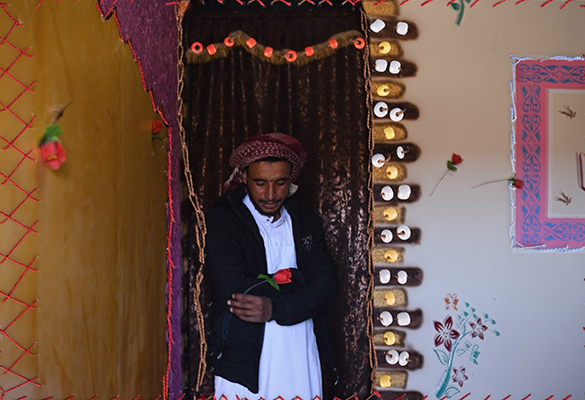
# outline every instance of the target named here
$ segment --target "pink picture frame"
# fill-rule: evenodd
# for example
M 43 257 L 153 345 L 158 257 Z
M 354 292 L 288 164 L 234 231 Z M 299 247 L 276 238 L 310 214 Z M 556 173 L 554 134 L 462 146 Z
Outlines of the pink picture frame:
M 583 57 L 556 57 L 547 59 L 513 58 L 512 98 L 514 103 L 512 117 L 513 124 L 512 161 L 517 178 L 523 181 L 523 188 L 515 190 L 512 196 L 513 211 L 511 228 L 512 248 L 555 251 L 576 251 L 585 249 L 585 189 L 584 185 L 585 143 L 585 61 Z

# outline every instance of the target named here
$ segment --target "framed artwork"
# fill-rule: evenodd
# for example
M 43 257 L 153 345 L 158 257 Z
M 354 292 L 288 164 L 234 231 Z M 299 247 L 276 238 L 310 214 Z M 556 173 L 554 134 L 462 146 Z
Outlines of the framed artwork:
M 512 113 L 513 126 L 512 157 L 517 178 L 524 182 L 523 189 L 515 191 L 512 196 L 513 210 L 511 232 L 512 248 L 557 251 L 576 251 L 585 249 L 585 61 L 583 57 L 557 57 L 546 59 L 513 58 L 512 98 L 514 103 Z

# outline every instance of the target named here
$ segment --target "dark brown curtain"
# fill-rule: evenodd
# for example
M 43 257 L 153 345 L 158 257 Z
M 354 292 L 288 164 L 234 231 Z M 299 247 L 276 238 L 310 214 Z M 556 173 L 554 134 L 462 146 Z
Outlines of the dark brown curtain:
M 325 398 L 336 396 L 344 398 L 355 394 L 363 398 L 371 391 L 369 348 L 370 344 L 367 332 L 368 245 L 369 165 L 370 158 L 364 52 L 352 46 L 340 49 L 330 56 L 299 67 L 291 65 L 272 65 L 250 54 L 240 47 L 234 47 L 228 56 L 205 63 L 187 65 L 185 93 L 187 138 L 195 190 L 200 198 L 204 211 L 208 211 L 221 192 L 221 186 L 231 172 L 227 161 L 233 150 L 248 137 L 259 133 L 282 132 L 298 138 L 308 153 L 307 161 L 297 182 L 300 187 L 296 195 L 300 201 L 321 215 L 331 252 L 339 270 L 341 283 L 337 305 L 334 311 L 333 332 L 339 382 L 334 388 L 332 378 L 326 376 Z M 360 10 L 351 8 L 274 11 L 268 8 L 255 12 L 205 12 L 198 10 L 187 14 L 184 21 L 185 48 L 195 41 L 204 44 L 221 43 L 229 33 L 240 30 L 253 37 L 260 43 L 278 49 L 288 48 L 299 49 L 325 42 L 333 35 L 350 30 L 363 31 Z M 199 360 L 199 334 L 192 301 L 194 277 L 200 267 L 197 262 L 197 244 L 188 234 L 183 243 L 188 266 L 185 279 L 185 317 L 184 321 L 186 394 L 193 395 Z M 194 224 L 189 205 L 185 202 L 183 219 Z M 204 280 L 202 300 L 203 310 L 206 314 L 207 287 Z M 211 394 L 209 379 L 203 387 L 204 394 Z

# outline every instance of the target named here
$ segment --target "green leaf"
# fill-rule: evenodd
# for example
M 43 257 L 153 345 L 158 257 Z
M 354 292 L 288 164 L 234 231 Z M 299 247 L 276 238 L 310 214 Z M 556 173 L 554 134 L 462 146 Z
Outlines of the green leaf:
M 279 291 L 280 291 L 279 285 L 274 281 L 274 279 L 264 274 L 260 274 L 256 277 L 259 279 L 262 279 L 269 283 L 273 288 Z
M 62 133 L 62 129 L 60 125 L 58 124 L 53 124 L 55 125 L 51 125 L 46 128 L 45 129 L 44 134 L 47 135 L 55 137 L 61 135 Z
M 463 355 L 467 350 L 462 348 L 461 348 L 456 351 L 456 355 L 459 356 Z
M 458 11 L 460 9 L 460 5 L 457 3 L 451 3 L 451 7 L 455 10 Z M 451 167 L 448 167 L 448 168 L 452 170 Z M 450 161 L 449 162 L 450 164 Z
M 435 349 L 434 351 L 437 356 L 439 360 L 442 365 L 446 365 L 448 364 L 449 356 L 445 351 Z
M 275 289 L 279 291 L 280 291 L 279 285 L 271 278 L 269 278 L 268 281 L 269 284 Z
M 445 394 L 448 398 L 450 398 L 459 393 L 460 393 L 460 390 L 455 387 L 452 386 L 446 389 Z
M 480 353 L 479 351 L 475 350 L 476 351 L 472 351 L 471 356 L 471 360 L 474 364 L 478 365 L 477 358 L 479 357 Z
M 457 171 L 457 167 L 453 164 L 451 160 L 447 160 L 447 162 L 446 164 L 448 169 L 452 171 Z M 453 5 L 457 4 L 455 3 L 451 4 Z

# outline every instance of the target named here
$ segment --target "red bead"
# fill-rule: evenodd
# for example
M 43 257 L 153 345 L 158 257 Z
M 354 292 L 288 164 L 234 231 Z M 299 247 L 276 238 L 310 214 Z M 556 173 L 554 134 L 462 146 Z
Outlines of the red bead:
M 228 47 L 232 47 L 234 44 L 234 39 L 232 37 L 228 36 L 224 39 L 224 44 Z
M 203 45 L 199 42 L 195 42 L 191 45 L 191 49 L 194 53 L 198 54 L 202 52 L 203 50 Z
M 354 46 L 358 49 L 363 49 L 365 45 L 365 40 L 363 38 L 359 37 L 354 40 Z
M 246 40 L 246 44 L 249 48 L 253 48 L 256 44 L 257 43 L 255 39 L 251 37 Z
M 210 55 L 214 55 L 217 51 L 215 46 L 213 45 L 215 44 L 211 44 L 206 47 L 206 50 L 207 48 L 208 52 Z
M 294 62 L 297 58 L 297 53 L 293 50 L 288 50 L 285 55 L 285 59 L 289 62 Z
M 268 46 L 266 48 L 265 46 L 264 55 L 265 57 L 270 58 L 273 54 L 273 48 Z
M 338 47 L 338 43 L 336 39 L 335 38 L 331 38 L 330 40 L 329 38 L 329 45 L 332 49 L 336 49 Z
M 305 54 L 310 57 L 311 56 L 314 54 L 314 50 L 312 46 L 311 48 L 310 46 L 305 48 Z

